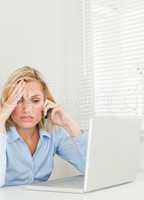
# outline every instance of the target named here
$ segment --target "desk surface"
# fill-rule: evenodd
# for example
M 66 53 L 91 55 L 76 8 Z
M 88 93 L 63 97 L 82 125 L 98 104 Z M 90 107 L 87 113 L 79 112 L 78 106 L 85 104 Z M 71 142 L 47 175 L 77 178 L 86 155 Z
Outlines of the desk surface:
M 0 200 L 30 200 L 28 199 L 35 200 L 66 200 L 64 199 L 73 200 L 105 200 L 103 199 L 112 200 L 128 200 L 126 199 L 135 200 L 143 200 L 144 198 L 144 174 L 142 174 L 138 176 L 136 181 L 131 183 L 125 184 L 107 189 L 97 191 L 84 194 L 80 194 L 62 193 L 52 192 L 32 191 L 24 189 L 20 186 L 16 187 L 8 187 L 0 188 Z

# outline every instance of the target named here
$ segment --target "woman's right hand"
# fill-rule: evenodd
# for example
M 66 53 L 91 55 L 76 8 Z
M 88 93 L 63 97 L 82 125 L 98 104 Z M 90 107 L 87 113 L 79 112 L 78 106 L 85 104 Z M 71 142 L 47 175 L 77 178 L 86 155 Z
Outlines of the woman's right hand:
M 6 101 L 6 102 L 3 103 L 3 105 L 0 105 L 0 124 L 5 124 L 6 120 L 8 119 L 15 108 L 18 102 L 21 98 L 23 95 L 25 86 L 25 82 L 24 80 L 20 80 L 18 83 L 18 81 L 15 83 L 13 85 L 10 89 L 8 97 Z

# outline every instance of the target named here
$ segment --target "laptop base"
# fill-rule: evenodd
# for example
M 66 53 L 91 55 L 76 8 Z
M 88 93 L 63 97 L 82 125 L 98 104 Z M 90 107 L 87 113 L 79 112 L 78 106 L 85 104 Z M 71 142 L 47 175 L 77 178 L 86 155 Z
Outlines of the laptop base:
M 56 192 L 73 193 L 82 193 L 84 192 L 83 188 L 84 184 L 84 176 L 82 175 L 77 175 L 79 176 L 66 177 L 57 179 L 44 182 L 35 182 L 30 185 L 27 185 L 23 187 L 29 190 L 45 191 L 52 192 Z

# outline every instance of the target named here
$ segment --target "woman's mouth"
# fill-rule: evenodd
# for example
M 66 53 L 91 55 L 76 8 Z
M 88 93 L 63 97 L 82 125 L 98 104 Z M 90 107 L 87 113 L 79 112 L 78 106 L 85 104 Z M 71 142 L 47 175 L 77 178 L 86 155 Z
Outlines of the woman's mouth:
M 31 122 L 33 119 L 33 117 L 29 116 L 23 116 L 21 117 L 22 121 L 27 122 Z

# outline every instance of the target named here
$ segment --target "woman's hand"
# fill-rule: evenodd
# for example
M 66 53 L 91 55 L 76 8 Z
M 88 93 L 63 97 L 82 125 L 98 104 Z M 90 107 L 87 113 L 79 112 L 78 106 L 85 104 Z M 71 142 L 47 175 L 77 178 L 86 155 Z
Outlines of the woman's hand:
M 23 96 L 25 84 L 24 80 L 20 80 L 18 83 L 18 81 L 12 85 L 9 92 L 9 96 L 7 100 L 3 103 L 4 104 L 0 106 L 0 123 L 5 123 L 7 119 L 8 119 L 15 108 L 18 102 L 21 98 Z
M 67 123 L 69 119 L 68 115 L 65 112 L 63 108 L 59 105 L 58 105 L 47 99 L 44 106 L 45 107 L 44 110 L 44 114 L 46 117 L 47 112 L 51 110 L 50 119 L 51 119 L 53 124 L 64 127 Z
M 44 106 L 44 114 L 45 116 L 47 112 L 51 109 L 50 118 L 53 124 L 60 126 L 66 129 L 71 136 L 76 136 L 80 134 L 80 129 L 78 125 L 64 110 L 60 105 L 58 105 L 47 99 Z

